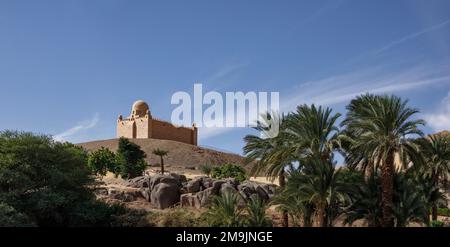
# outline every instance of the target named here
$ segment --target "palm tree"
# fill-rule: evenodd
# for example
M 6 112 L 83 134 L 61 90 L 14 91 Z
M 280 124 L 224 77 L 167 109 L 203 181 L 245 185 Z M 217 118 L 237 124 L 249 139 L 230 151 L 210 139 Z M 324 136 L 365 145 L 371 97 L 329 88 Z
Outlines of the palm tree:
M 415 179 L 409 169 L 407 172 L 398 172 L 394 174 L 393 213 L 394 222 L 396 227 L 402 227 L 407 226 L 410 222 L 429 223 L 427 211 L 427 200 L 423 184 Z M 345 212 L 346 218 L 344 222 L 350 224 L 359 219 L 365 219 L 370 227 L 380 226 L 383 224 L 382 219 L 382 209 L 380 209 L 382 189 L 381 190 L 382 178 L 376 173 L 374 176 L 369 178 L 358 185 L 356 190 L 351 194 L 351 205 Z
M 248 135 L 243 138 L 246 143 L 243 149 L 246 156 L 246 163 L 254 163 L 250 175 L 255 176 L 264 172 L 266 177 L 273 180 L 278 177 L 280 188 L 284 188 L 286 183 L 285 180 L 285 168 L 292 162 L 293 158 L 291 154 L 285 151 L 288 147 L 283 129 L 285 128 L 284 123 L 285 117 L 274 114 L 266 113 L 262 121 L 258 121 L 256 127 L 253 128 L 258 131 L 263 135 L 269 131 L 272 123 L 279 124 L 280 132 L 276 136 L 267 134 L 263 137 L 254 135 Z M 283 226 L 288 227 L 288 215 L 286 211 L 283 211 L 282 216 L 283 222 Z
M 306 105 L 298 106 L 295 113 L 289 114 L 286 120 L 286 126 L 287 138 L 289 138 L 290 146 L 289 152 L 295 153 L 299 159 L 304 159 L 310 157 L 317 157 L 324 160 L 329 160 L 333 152 L 338 146 L 338 138 L 339 130 L 336 124 L 337 119 L 342 115 L 338 114 L 332 114 L 332 110 L 328 108 L 323 109 L 320 105 L 318 109 L 314 104 L 310 106 Z
M 297 191 L 292 189 L 288 190 L 285 189 L 277 193 L 272 199 L 270 203 L 272 205 L 277 205 L 278 207 L 277 209 L 288 213 L 288 214 L 292 220 L 292 225 L 297 226 L 312 227 L 312 217 L 315 209 L 313 204 L 309 202 L 304 200 L 304 198 L 300 197 Z
M 308 202 L 313 204 L 316 211 L 317 225 L 323 227 L 332 225 L 333 217 L 337 214 L 330 215 L 331 211 L 336 209 L 341 203 L 348 201 L 348 186 L 341 178 L 341 170 L 335 168 L 335 164 L 332 160 L 323 160 L 319 158 L 310 158 L 303 161 L 302 168 L 289 173 L 288 181 L 286 191 L 289 193 L 296 193 L 304 202 Z
M 393 210 L 396 221 L 396 227 L 403 227 L 407 226 L 411 222 L 429 223 L 428 216 L 426 200 L 422 189 L 423 185 L 419 184 L 407 173 L 399 173 L 394 177 L 395 190 L 394 197 Z
M 367 222 L 369 227 L 377 227 L 382 225 L 381 219 L 382 217 L 382 213 L 380 207 L 380 193 L 381 189 L 378 182 L 378 177 L 374 176 L 370 176 L 365 180 L 359 183 L 354 184 L 355 190 L 351 192 L 351 195 L 350 195 L 352 203 L 347 209 L 345 213 L 346 217 L 344 223 L 352 225 L 356 220 L 361 219 L 365 219 Z
M 420 174 L 422 174 L 424 179 L 428 179 L 431 183 L 429 186 L 433 187 L 433 190 L 429 192 L 432 211 L 432 220 L 437 220 L 437 202 L 440 198 L 439 185 L 442 180 L 445 184 L 448 178 L 448 173 L 450 169 L 450 140 L 447 136 L 439 135 L 432 135 L 425 138 L 418 139 L 417 142 L 419 144 L 421 153 L 424 157 L 425 161 L 424 166 L 420 167 L 419 170 Z
M 410 161 L 416 161 L 420 160 L 417 150 L 417 146 L 407 138 L 416 135 L 423 135 L 417 126 L 425 124 L 423 120 L 410 120 L 419 110 L 407 107 L 408 101 L 395 96 L 379 95 L 366 94 L 353 99 L 347 107 L 348 113 L 342 125 L 347 127 L 347 131 L 351 132 L 355 138 L 351 144 L 351 150 L 364 155 L 368 163 L 373 164 L 375 171 L 378 167 L 381 169 L 382 181 L 382 200 L 383 226 L 393 226 L 393 198 L 394 184 L 393 177 L 395 156 L 400 157 L 403 166 L 407 166 Z
M 163 157 L 167 155 L 168 153 L 168 151 L 157 148 L 153 150 L 153 154 L 159 156 L 160 158 L 161 174 L 164 174 L 164 161 Z

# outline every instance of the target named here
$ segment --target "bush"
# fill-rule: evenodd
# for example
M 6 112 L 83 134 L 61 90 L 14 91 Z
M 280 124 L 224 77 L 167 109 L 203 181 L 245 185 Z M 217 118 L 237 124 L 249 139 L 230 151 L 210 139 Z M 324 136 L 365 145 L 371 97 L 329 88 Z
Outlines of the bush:
M 439 216 L 443 216 L 450 217 L 450 209 L 448 208 L 438 208 L 438 214 Z
M 93 152 L 89 154 L 88 161 L 88 166 L 92 171 L 94 174 L 104 176 L 106 175 L 107 171 L 110 171 L 116 174 L 118 171 L 117 167 L 116 156 L 113 152 L 106 148 L 102 147 L 101 149 L 94 151 Z
M 212 166 L 208 164 L 204 164 L 206 165 L 202 165 L 201 164 L 200 169 L 205 175 L 210 176 L 212 171 Z
M 444 227 L 444 222 L 440 221 L 431 221 L 431 222 L 430 226 L 433 227 Z
M 54 142 L 50 136 L 39 136 L 29 133 L 7 132 L 0 132 L 0 202 L 2 202 L 0 209 L 0 221 L 4 225 L 68 226 L 89 225 L 108 226 L 111 215 L 120 212 L 115 208 L 96 200 L 90 186 L 93 182 L 91 172 L 87 166 L 87 152 L 81 148 L 69 143 Z
M 145 161 L 146 155 L 137 144 L 131 142 L 127 139 L 122 137 L 119 140 L 117 155 L 117 171 L 116 175 L 121 175 L 122 178 L 126 178 L 130 179 L 139 176 L 141 176 L 144 171 L 148 165 Z
M 211 176 L 214 178 L 220 179 L 225 178 L 234 178 L 240 182 L 241 182 L 247 179 L 245 172 L 245 171 L 241 166 L 233 164 L 227 164 L 222 166 L 216 167 L 214 167 L 211 172 Z
M 18 212 L 12 207 L 4 203 L 0 203 L 0 227 L 27 227 L 36 226 L 27 216 L 22 213 Z

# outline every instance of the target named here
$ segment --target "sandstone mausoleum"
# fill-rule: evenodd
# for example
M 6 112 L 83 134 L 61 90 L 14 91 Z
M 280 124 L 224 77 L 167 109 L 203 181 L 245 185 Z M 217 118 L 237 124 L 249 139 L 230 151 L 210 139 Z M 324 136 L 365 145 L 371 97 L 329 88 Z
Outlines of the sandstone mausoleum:
M 133 104 L 131 114 L 128 118 L 123 118 L 121 114 L 117 121 L 117 138 L 123 137 L 135 139 L 135 138 L 142 139 L 152 138 L 157 139 L 171 140 L 190 144 L 197 145 L 197 136 L 198 130 L 194 123 L 189 129 L 188 127 L 176 126 L 169 122 L 153 118 L 150 112 L 148 104 L 142 100 L 138 100 Z

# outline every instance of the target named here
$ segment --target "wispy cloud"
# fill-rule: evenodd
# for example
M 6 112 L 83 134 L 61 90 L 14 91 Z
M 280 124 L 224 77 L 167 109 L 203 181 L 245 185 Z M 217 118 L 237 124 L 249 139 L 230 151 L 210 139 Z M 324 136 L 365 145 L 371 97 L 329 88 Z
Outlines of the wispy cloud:
M 411 68 L 389 73 L 384 70 L 383 67 L 376 67 L 341 75 L 334 76 L 321 80 L 309 82 L 304 82 L 310 86 L 300 88 L 284 97 L 282 95 L 280 104 L 282 111 L 289 111 L 294 109 L 298 104 L 305 103 L 313 103 L 323 105 L 332 105 L 348 101 L 356 96 L 369 92 L 372 93 L 392 93 L 405 91 L 419 88 L 435 84 L 450 83 L 450 75 L 449 66 L 427 66 L 423 65 Z
M 374 54 L 379 54 L 401 44 L 419 37 L 425 34 L 441 28 L 443 28 L 450 24 L 450 19 L 448 19 L 448 20 L 424 29 L 414 33 L 412 33 L 392 42 L 372 52 Z
M 68 141 L 75 137 L 78 134 L 83 131 L 88 130 L 93 128 L 98 124 L 99 120 L 99 114 L 95 113 L 93 117 L 91 119 L 83 121 L 79 123 L 75 126 L 60 133 L 53 136 L 56 141 Z
M 248 63 L 235 63 L 237 64 L 232 64 L 221 67 L 221 68 L 211 75 L 206 79 L 206 82 L 214 82 L 224 78 L 247 66 L 248 66 Z
M 450 91 L 449 91 L 447 96 L 443 99 L 439 108 L 436 112 L 429 114 L 425 114 L 424 117 L 427 122 L 428 127 L 429 126 L 435 131 L 450 130 Z
M 280 97 L 280 107 L 282 112 L 286 112 L 294 110 L 299 104 L 309 104 L 326 105 L 331 106 L 341 103 L 345 103 L 357 96 L 366 93 L 395 93 L 418 89 L 433 85 L 444 84 L 450 84 L 450 65 L 422 65 L 394 72 L 386 72 L 385 66 L 379 66 L 366 69 L 345 74 L 333 76 L 315 81 L 308 81 L 294 87 L 285 95 L 282 91 Z M 228 133 L 232 131 L 238 130 L 238 128 L 206 128 L 204 127 L 199 129 L 199 138 L 203 140 Z M 445 123 L 450 123 L 450 102 L 447 113 L 441 113 L 432 116 L 440 119 L 441 125 L 450 126 Z M 447 114 L 448 122 L 443 121 L 445 114 Z
M 299 29 L 305 25 L 310 23 L 318 19 L 324 15 L 336 9 L 346 2 L 346 0 L 331 0 L 333 1 L 329 1 L 321 7 L 319 8 L 315 11 L 311 12 L 311 14 L 304 19 L 297 23 L 296 24 L 292 31 L 292 33 L 297 31 Z

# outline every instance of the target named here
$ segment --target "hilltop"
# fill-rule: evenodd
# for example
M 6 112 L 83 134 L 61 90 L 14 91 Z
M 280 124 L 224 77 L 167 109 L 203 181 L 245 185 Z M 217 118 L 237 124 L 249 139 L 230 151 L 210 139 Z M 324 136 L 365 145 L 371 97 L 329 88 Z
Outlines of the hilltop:
M 157 148 L 169 151 L 169 154 L 164 159 L 167 169 L 175 172 L 189 170 L 198 170 L 200 166 L 206 164 L 219 165 L 227 163 L 244 164 L 244 158 L 240 155 L 218 151 L 211 149 L 170 140 L 150 139 L 130 139 L 130 141 L 140 146 L 141 148 L 147 155 L 146 161 L 157 169 L 160 161 L 159 157 L 153 154 L 152 151 Z M 116 151 L 118 147 L 118 139 L 111 139 L 107 140 L 101 140 L 76 144 L 90 151 L 99 149 L 102 147 L 108 148 L 112 151 Z

